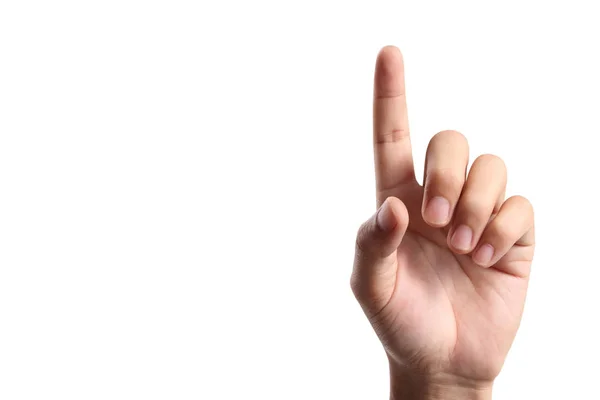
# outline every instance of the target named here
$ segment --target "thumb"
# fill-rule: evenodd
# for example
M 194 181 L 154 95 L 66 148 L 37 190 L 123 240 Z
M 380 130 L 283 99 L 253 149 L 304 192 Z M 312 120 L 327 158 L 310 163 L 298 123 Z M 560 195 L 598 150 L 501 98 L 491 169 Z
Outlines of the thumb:
M 395 197 L 388 197 L 372 217 L 361 225 L 357 234 L 354 267 L 351 280 L 351 287 L 357 299 L 367 314 L 375 314 L 387 304 L 392 296 L 395 285 L 398 266 L 397 249 L 401 242 L 408 226 L 409 219 L 406 207 L 402 201 Z

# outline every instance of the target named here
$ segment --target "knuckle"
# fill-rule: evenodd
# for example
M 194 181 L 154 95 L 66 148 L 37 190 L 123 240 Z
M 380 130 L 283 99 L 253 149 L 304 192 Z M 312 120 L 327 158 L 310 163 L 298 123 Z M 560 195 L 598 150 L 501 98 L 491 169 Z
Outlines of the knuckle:
M 515 202 L 518 206 L 532 211 L 533 213 L 533 206 L 529 199 L 521 195 L 515 195 L 510 197 L 510 198 L 505 201 L 508 201 Z
M 511 203 L 516 209 L 520 211 L 524 218 L 532 224 L 534 219 L 534 209 L 532 204 L 526 197 L 519 195 L 515 195 L 507 199 L 505 203 Z
M 492 154 L 482 154 L 476 158 L 473 164 L 479 166 L 489 168 L 499 169 L 506 172 L 506 165 L 502 158 L 496 155 Z
M 382 144 L 393 143 L 401 141 L 406 139 L 410 137 L 410 134 L 408 130 L 403 128 L 395 128 L 383 131 L 379 131 L 376 136 L 375 143 L 378 144 Z
M 356 298 L 357 297 L 358 297 L 360 292 L 359 287 L 360 282 L 358 276 L 355 272 L 353 272 L 350 277 L 349 283 L 352 291 Z
M 444 168 L 442 169 L 433 169 L 427 173 L 426 186 L 425 190 L 432 193 L 449 194 L 457 198 L 461 191 L 465 181 L 465 177 L 457 171 L 449 168 Z
M 431 140 L 432 143 L 435 143 L 439 141 L 447 142 L 450 141 L 462 142 L 468 144 L 466 137 L 461 133 L 455 130 L 443 130 L 434 135 Z
M 363 222 L 358 229 L 356 236 L 356 241 L 355 243 L 357 252 L 363 252 L 367 237 L 368 237 L 368 227 L 367 222 Z
M 369 251 L 370 245 L 372 241 L 373 232 L 374 228 L 374 220 L 375 219 L 371 218 L 360 225 L 356 237 L 355 245 L 356 257 L 358 259 L 364 258 Z
M 434 150 L 440 150 L 447 149 L 450 147 L 456 149 L 461 149 L 461 153 L 463 150 L 467 155 L 469 147 L 468 141 L 464 135 L 457 131 L 451 130 L 446 130 L 439 132 L 432 137 L 428 145 L 427 154 Z
M 519 233 L 516 225 L 509 223 L 506 221 L 496 219 L 490 223 L 485 232 L 483 240 L 492 244 L 497 250 L 504 251 L 511 246 L 518 239 Z

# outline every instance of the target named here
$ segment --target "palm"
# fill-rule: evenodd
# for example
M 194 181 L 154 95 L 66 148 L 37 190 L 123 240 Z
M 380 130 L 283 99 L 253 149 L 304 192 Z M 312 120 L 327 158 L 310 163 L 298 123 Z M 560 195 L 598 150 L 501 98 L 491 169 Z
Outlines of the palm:
M 484 269 L 474 263 L 468 255 L 456 255 L 448 247 L 446 240 L 448 229 L 432 228 L 423 221 L 420 211 L 423 189 L 418 184 L 397 192 L 397 196 L 406 204 L 410 220 L 407 231 L 397 253 L 398 266 L 394 289 L 386 306 L 378 315 L 379 323 L 387 328 L 378 332 L 389 353 L 405 362 L 416 363 L 426 368 L 431 365 L 450 370 L 460 376 L 484 379 L 497 374 L 519 324 L 528 282 L 526 277 L 515 276 L 494 268 Z M 519 246 L 513 248 L 498 264 L 506 263 L 504 270 L 524 270 L 522 263 L 530 264 L 533 254 L 532 246 Z

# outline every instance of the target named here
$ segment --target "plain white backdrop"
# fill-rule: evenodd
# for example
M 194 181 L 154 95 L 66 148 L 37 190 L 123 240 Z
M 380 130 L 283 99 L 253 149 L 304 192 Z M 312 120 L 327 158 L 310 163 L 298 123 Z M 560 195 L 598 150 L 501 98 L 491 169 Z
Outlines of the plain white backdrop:
M 495 389 L 495 399 L 600 398 L 597 392 L 597 360 L 600 356 L 598 230 L 598 151 L 600 92 L 599 26 L 593 2 L 516 2 L 314 1 L 292 2 L 260 1 L 1 1 L 0 5 L 0 399 L 385 399 L 388 395 L 387 366 L 383 351 L 351 293 L 349 283 L 356 229 L 375 210 L 371 139 L 371 105 L 374 62 L 380 46 L 399 45 L 405 56 L 408 100 L 416 166 L 421 171 L 427 140 L 440 129 L 457 129 L 469 138 L 473 160 L 481 152 L 503 156 L 509 169 L 509 194 L 524 194 L 536 207 L 538 245 L 523 323 Z

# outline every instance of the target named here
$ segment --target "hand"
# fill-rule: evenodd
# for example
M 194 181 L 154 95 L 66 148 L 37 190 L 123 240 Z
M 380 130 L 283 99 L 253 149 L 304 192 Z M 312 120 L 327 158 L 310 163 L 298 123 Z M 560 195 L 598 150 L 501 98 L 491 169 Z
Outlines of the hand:
M 457 393 L 458 398 L 488 398 L 494 379 L 499 373 L 520 324 L 534 250 L 534 222 L 532 205 L 523 197 L 515 196 L 505 200 L 506 170 L 503 160 L 493 155 L 482 155 L 475 160 L 467 174 L 469 149 L 466 138 L 456 131 L 442 131 L 432 138 L 427 149 L 423 187 L 416 182 L 408 125 L 402 56 L 398 49 L 386 46 L 379 54 L 376 65 L 374 96 L 374 147 L 378 210 L 358 231 L 355 263 L 351 281 L 353 291 L 381 341 L 390 361 L 393 398 L 421 398 L 452 398 L 447 393 Z

